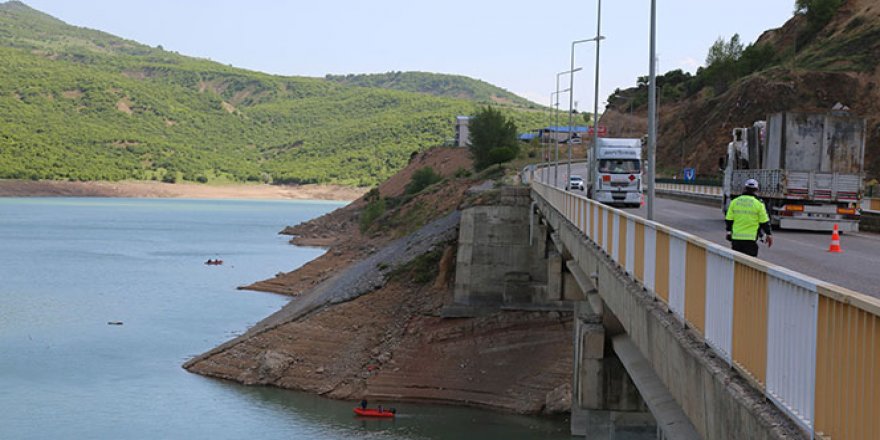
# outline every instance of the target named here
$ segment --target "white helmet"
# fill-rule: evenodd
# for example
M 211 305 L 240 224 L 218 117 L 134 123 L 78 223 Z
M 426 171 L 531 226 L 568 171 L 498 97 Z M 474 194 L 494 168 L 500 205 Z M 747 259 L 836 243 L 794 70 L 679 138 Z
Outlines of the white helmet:
M 744 187 L 747 188 L 757 190 L 759 189 L 759 186 L 757 180 L 753 179 L 747 179 L 744 183 Z

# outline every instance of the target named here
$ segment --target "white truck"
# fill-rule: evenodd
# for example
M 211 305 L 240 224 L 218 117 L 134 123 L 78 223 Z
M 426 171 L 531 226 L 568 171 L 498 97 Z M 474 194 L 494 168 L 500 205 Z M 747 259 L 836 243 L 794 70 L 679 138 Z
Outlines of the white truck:
M 785 112 L 770 115 L 767 121 L 758 121 L 751 127 L 733 129 L 733 141 L 728 144 L 726 155 L 718 161 L 723 173 L 723 209 L 726 210 L 731 199 L 741 194 L 746 179 L 757 179 L 760 188 L 758 196 L 764 200 L 773 227 L 819 231 L 831 231 L 836 223 L 842 232 L 858 231 L 859 219 L 859 205 L 863 188 L 863 168 L 866 133 L 866 120 L 841 112 L 824 114 Z
M 598 138 L 597 149 L 597 174 L 586 179 L 588 183 L 587 188 L 588 197 L 605 204 L 627 207 L 640 207 L 642 202 L 642 140 L 626 138 Z

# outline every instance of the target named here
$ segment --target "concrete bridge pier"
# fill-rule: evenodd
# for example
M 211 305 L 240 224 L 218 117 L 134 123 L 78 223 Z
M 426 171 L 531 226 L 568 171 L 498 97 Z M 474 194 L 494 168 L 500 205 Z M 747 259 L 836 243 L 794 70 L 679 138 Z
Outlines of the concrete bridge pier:
M 576 306 L 577 311 L 575 329 L 575 353 L 571 426 L 573 436 L 587 436 L 591 439 L 653 438 L 656 432 L 656 423 L 635 385 L 620 360 L 614 352 L 606 330 L 585 301 Z
M 555 234 L 550 234 L 548 258 L 548 286 L 559 284 L 566 297 L 577 300 L 574 304 L 574 359 L 571 431 L 574 436 L 587 436 L 591 439 L 619 439 L 624 438 L 641 439 L 654 438 L 657 432 L 655 420 L 623 364 L 613 349 L 611 338 L 623 332 L 620 324 L 606 309 L 596 290 L 596 280 L 583 272 L 574 261 L 572 256 Z

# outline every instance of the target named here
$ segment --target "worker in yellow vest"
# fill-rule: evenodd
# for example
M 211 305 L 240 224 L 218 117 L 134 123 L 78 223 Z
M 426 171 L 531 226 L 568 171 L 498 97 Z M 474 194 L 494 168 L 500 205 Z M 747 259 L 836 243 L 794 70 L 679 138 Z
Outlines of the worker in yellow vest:
M 758 182 L 754 179 L 747 179 L 744 185 L 743 194 L 730 202 L 726 215 L 727 240 L 732 242 L 732 249 L 754 257 L 758 256 L 758 243 L 759 233 L 765 235 L 764 240 L 769 248 L 773 244 L 772 233 L 766 208 L 762 201 L 756 197 L 758 190 Z

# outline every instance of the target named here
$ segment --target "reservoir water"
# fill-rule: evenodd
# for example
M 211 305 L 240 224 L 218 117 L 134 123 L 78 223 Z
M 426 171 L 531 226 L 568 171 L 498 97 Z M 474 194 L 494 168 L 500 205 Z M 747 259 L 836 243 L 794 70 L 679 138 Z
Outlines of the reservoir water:
M 368 421 L 352 418 L 352 404 L 285 390 L 244 386 L 194 375 L 180 368 L 184 361 L 235 336 L 284 305 L 290 298 L 235 288 L 297 267 L 320 255 L 323 250 L 290 246 L 277 232 L 285 226 L 313 218 L 341 205 L 329 202 L 33 198 L 0 198 L 0 439 L 301 439 L 569 439 L 566 419 L 526 417 L 473 409 L 400 403 L 395 421 Z M 203 265 L 209 257 L 225 260 L 222 266 Z

